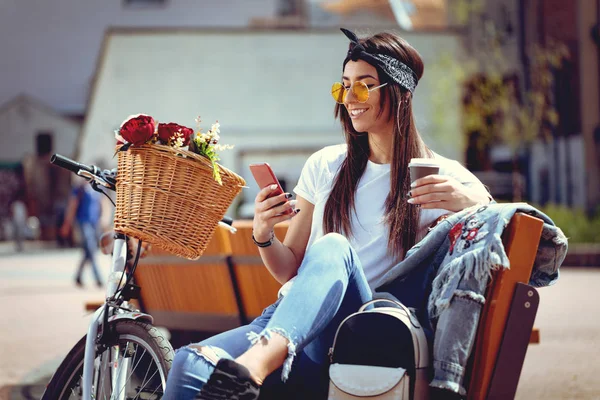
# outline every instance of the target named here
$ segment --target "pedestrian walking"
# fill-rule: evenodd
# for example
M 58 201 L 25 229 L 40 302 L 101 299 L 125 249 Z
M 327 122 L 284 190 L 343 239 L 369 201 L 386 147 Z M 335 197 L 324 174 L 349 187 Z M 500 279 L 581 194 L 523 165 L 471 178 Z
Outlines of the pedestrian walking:
M 83 250 L 83 257 L 76 271 L 75 282 L 76 286 L 82 286 L 82 273 L 86 263 L 90 263 L 98 288 L 103 286 L 96 259 L 96 255 L 98 248 L 99 228 L 102 211 L 101 194 L 96 192 L 87 183 L 74 187 L 68 202 L 64 220 L 59 233 L 62 237 L 67 237 L 70 233 L 72 229 L 75 219 L 80 232 L 81 243 Z
M 13 235 L 15 243 L 15 247 L 17 252 L 23 252 L 23 243 L 26 237 L 27 229 L 27 221 L 28 215 L 26 206 L 24 200 L 24 195 L 21 191 L 11 205 L 11 218 L 13 226 Z

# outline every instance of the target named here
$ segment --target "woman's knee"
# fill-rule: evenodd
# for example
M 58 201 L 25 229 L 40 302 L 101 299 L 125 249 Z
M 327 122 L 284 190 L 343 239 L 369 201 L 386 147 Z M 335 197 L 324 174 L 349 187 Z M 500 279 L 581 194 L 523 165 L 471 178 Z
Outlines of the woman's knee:
M 341 271 L 346 271 L 348 276 L 352 274 L 353 270 L 357 265 L 357 258 L 348 240 L 343 236 L 337 233 L 328 233 L 317 240 L 309 249 L 307 255 L 311 265 L 315 267 L 331 269 L 339 266 Z
M 351 246 L 347 238 L 340 234 L 336 233 L 329 233 L 316 240 L 310 248 L 310 249 L 314 251 L 318 251 L 322 257 L 338 257 L 347 253 L 351 251 Z

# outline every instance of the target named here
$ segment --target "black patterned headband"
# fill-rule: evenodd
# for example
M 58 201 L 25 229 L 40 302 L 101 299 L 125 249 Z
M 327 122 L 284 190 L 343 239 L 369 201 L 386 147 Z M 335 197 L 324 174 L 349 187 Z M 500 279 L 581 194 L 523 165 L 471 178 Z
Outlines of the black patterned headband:
M 418 81 L 417 76 L 412 69 L 397 59 L 383 54 L 374 54 L 367 52 L 363 45 L 359 43 L 358 38 L 354 33 L 344 28 L 340 28 L 341 30 L 351 42 L 346 58 L 343 64 L 344 67 L 349 60 L 356 61 L 362 59 L 370 64 L 378 67 L 395 82 L 412 93 L 416 88 Z

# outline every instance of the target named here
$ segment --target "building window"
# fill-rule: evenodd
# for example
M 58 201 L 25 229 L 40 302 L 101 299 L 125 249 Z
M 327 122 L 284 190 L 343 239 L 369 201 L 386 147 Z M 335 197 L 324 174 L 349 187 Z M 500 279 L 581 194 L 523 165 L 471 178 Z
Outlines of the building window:
M 37 156 L 46 156 L 50 154 L 53 150 L 53 133 L 48 131 L 40 131 L 36 136 L 36 152 Z
M 300 15 L 304 13 L 304 2 L 297 0 L 279 0 L 277 3 L 277 15 L 279 16 Z
M 123 4 L 124 8 L 146 8 L 161 7 L 165 6 L 168 0 L 123 0 Z

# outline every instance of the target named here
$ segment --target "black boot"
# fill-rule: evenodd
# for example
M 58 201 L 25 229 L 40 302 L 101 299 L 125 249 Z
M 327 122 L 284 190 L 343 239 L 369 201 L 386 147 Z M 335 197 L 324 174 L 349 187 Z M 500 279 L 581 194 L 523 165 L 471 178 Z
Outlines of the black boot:
M 433 400 L 462 400 L 465 398 L 464 397 L 457 393 L 448 390 L 437 388 L 430 388 L 430 399 Z
M 247 368 L 232 360 L 226 359 L 220 359 L 215 368 L 208 381 L 202 388 L 197 398 L 201 400 L 254 400 L 258 399 L 260 390 L 259 386 L 253 381 Z

